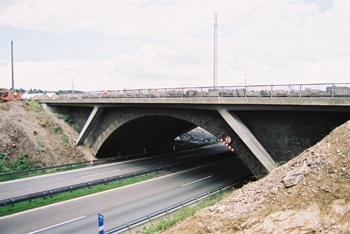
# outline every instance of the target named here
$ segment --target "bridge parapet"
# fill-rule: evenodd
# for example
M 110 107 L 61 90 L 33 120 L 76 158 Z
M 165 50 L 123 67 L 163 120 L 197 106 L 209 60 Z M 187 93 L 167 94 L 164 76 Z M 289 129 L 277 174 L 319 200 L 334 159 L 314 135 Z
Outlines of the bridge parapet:
M 152 89 L 134 89 L 114 90 L 90 91 L 62 94 L 57 97 L 60 99 L 82 99 L 105 98 L 194 98 L 217 97 L 241 97 L 245 98 L 250 97 L 255 97 L 259 98 L 264 97 L 350 97 L 350 83 L 322 83 L 318 84 L 303 84 L 273 85 L 256 85 L 234 86 L 199 87 L 166 88 Z

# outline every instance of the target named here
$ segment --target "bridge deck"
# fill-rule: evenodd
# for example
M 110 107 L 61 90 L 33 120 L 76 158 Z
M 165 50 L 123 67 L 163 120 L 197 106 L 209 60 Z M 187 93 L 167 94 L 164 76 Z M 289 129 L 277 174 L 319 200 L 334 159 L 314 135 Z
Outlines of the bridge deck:
M 339 110 L 344 111 L 350 111 L 350 97 L 287 97 L 242 98 L 236 97 L 223 97 L 225 98 L 217 97 L 214 98 L 205 97 L 201 98 L 107 98 L 85 99 L 67 99 L 45 100 L 40 100 L 40 104 L 46 104 L 50 106 L 74 106 L 97 107 L 110 107 L 133 106 L 146 106 L 150 107 L 153 106 L 167 108 L 180 108 L 203 109 L 211 109 L 216 110 L 224 106 L 227 108 L 234 110 L 248 110 L 252 109 L 257 110 L 304 110 L 302 109 L 317 111 L 335 111 Z

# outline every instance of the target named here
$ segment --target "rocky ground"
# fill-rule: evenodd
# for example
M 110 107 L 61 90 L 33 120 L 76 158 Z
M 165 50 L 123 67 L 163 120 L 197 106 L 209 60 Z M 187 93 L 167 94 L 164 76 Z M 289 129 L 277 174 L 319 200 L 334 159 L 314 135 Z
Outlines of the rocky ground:
M 248 184 L 232 193 L 229 197 L 210 207 L 199 211 L 193 216 L 186 219 L 167 230 L 161 231 L 162 234 L 169 233 L 193 234 L 198 233 L 235 233 L 239 234 L 262 233 L 350 233 L 350 120 L 333 131 L 320 142 L 285 164 L 275 169 L 262 179 Z
M 74 130 L 74 123 L 68 124 L 63 117 L 57 118 L 48 114 L 42 109 L 38 103 L 27 101 L 7 102 L 0 103 L 0 151 L 2 163 L 7 164 L 11 162 L 17 161 L 26 153 L 29 165 L 45 167 L 70 163 L 89 160 L 87 154 L 79 147 L 74 147 L 73 142 L 78 137 L 78 132 Z

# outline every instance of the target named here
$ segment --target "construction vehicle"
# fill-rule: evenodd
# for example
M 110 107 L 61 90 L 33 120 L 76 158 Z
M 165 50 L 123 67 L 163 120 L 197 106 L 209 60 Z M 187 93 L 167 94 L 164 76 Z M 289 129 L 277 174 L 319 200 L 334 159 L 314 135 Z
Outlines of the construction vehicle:
M 5 101 L 9 101 L 13 99 L 13 96 L 10 90 L 0 90 L 0 100 Z M 21 99 L 22 97 L 22 93 L 15 93 L 14 98 L 15 99 Z

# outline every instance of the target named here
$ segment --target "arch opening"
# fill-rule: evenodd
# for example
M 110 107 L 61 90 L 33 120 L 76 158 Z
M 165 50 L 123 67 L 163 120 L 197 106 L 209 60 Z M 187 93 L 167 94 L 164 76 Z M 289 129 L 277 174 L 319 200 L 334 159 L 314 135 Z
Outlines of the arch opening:
M 98 151 L 96 155 L 97 158 L 102 158 L 111 157 L 130 154 L 147 152 L 159 150 L 171 150 L 171 144 L 175 138 L 197 127 L 197 126 L 190 122 L 172 117 L 164 116 L 145 116 L 130 121 L 117 128 L 104 142 Z

